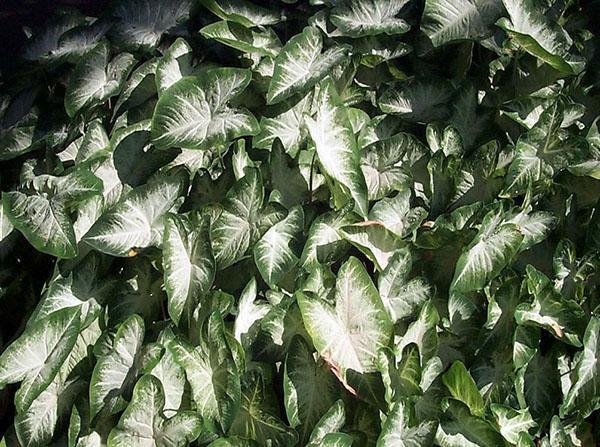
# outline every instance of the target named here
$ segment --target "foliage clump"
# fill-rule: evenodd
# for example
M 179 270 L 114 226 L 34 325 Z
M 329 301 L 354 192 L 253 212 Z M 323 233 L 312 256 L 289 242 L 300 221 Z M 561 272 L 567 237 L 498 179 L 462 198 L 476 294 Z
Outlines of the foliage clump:
M 490 446 L 595 446 L 600 442 L 600 300 L 598 276 L 600 241 L 600 175 L 598 6 L 588 1 L 506 0 L 270 0 L 115 0 L 100 18 L 61 8 L 38 29 L 2 73 L 0 88 L 0 417 L 0 447 L 268 446 Z

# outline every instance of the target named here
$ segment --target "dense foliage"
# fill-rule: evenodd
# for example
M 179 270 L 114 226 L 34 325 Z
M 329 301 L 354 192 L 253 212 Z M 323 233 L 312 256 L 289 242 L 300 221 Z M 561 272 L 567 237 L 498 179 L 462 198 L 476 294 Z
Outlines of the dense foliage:
M 30 39 L 2 73 L 0 104 L 0 421 L 0 446 L 134 447 L 139 446 L 429 446 L 596 446 L 600 441 L 600 205 L 600 75 L 597 3 L 572 0 L 288 0 L 250 3 L 246 0 L 115 0 L 100 18 L 60 8 L 41 29 L 26 29 Z

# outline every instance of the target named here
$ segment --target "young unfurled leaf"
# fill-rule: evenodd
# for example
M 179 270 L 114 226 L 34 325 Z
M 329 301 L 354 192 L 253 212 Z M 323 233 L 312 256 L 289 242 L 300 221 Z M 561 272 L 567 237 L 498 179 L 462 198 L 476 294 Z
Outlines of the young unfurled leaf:
M 576 346 L 581 346 L 581 338 L 585 325 L 585 315 L 583 309 L 574 301 L 563 298 L 556 292 L 548 278 L 531 266 L 527 266 L 527 286 L 529 293 L 533 295 L 533 302 L 529 303 L 525 302 L 518 305 L 515 311 L 515 318 L 518 324 L 531 324 L 538 325 L 548 330 L 556 337 Z
M 235 22 L 247 27 L 273 25 L 278 23 L 284 18 L 280 11 L 262 7 L 255 4 L 247 0 L 200 0 L 201 4 L 213 13 L 224 20 Z
M 165 52 L 162 58 L 157 62 L 155 71 L 156 75 L 156 86 L 160 96 L 170 87 L 182 78 L 192 75 L 193 71 L 192 61 L 193 57 L 193 50 L 184 38 L 177 38 Z
M 398 250 L 405 244 L 383 225 L 378 222 L 366 221 L 342 227 L 340 231 L 344 238 L 364 253 L 375 265 L 378 271 L 383 271 L 387 267 L 391 257 Z
M 264 56 L 276 57 L 281 50 L 281 44 L 276 34 L 270 30 L 261 32 L 248 29 L 241 25 L 234 22 L 221 21 L 206 26 L 200 30 L 201 34 L 208 39 L 212 39 L 236 49 L 248 53 L 255 53 Z
M 394 321 L 413 315 L 420 306 L 431 296 L 431 288 L 421 277 L 409 278 L 413 264 L 413 257 L 408 247 L 397 250 L 389 260 L 387 266 L 380 274 L 378 278 L 378 289 L 383 302 Z
M 397 446 L 406 447 L 414 445 L 431 445 L 434 439 L 437 427 L 437 422 L 433 421 L 426 421 L 413 425 L 412 420 L 414 417 L 411 413 L 413 412 L 410 402 L 406 400 L 400 400 L 393 405 L 383 425 L 380 437 L 377 442 L 377 447 L 390 447 Z
M 521 434 L 524 434 L 528 436 L 528 432 L 537 425 L 533 420 L 528 410 L 518 410 L 502 405 L 492 403 L 491 410 L 498 422 L 502 436 L 510 443 L 519 445 L 519 439 Z
M 448 371 L 441 377 L 444 384 L 449 391 L 453 398 L 461 401 L 468 406 L 471 412 L 475 416 L 484 416 L 485 405 L 482 397 L 471 375 L 462 362 L 456 360 L 452 365 Z
M 239 375 L 234 356 L 234 351 L 230 346 L 231 340 L 229 340 L 221 317 L 214 312 L 210 316 L 207 340 L 195 348 L 185 341 L 177 339 L 168 345 L 177 363 L 185 370 L 186 376 L 191 387 L 192 397 L 200 414 L 211 431 L 215 432 L 219 430 L 227 431 L 235 419 L 238 410 L 240 399 L 240 388 Z

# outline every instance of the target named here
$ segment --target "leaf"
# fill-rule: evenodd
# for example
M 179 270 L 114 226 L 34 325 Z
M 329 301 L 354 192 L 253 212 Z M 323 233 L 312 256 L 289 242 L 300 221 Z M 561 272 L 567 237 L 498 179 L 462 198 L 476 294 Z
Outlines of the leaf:
M 102 182 L 89 171 L 81 169 L 61 177 L 47 176 L 39 176 L 34 182 L 34 189 L 39 189 L 31 194 L 15 191 L 3 193 L 3 209 L 9 219 L 16 229 L 20 231 L 34 247 L 43 252 L 62 258 L 71 258 L 76 256 L 78 251 L 73 226 L 68 214 L 68 210 L 88 198 L 99 193 L 102 187 Z
M 527 407 L 535 420 L 539 423 L 543 423 L 549 419 L 559 401 L 560 397 L 559 373 L 556 367 L 556 360 L 553 355 L 541 355 L 538 350 L 529 361 L 526 367 L 519 371 L 515 383 L 517 391 L 517 397 L 521 407 Z
M 338 385 L 334 377 L 324 364 L 315 362 L 312 352 L 302 337 L 297 336 L 292 339 L 286 359 L 284 375 L 284 399 L 287 417 L 292 427 L 296 428 L 299 434 L 300 442 L 305 444 L 308 440 L 314 426 L 336 401 L 339 394 Z
M 143 446 L 151 444 L 157 446 L 184 446 L 195 440 L 200 434 L 202 430 L 202 419 L 195 413 L 191 411 L 180 412 L 168 419 L 163 418 L 162 413 L 165 401 L 164 391 L 159 380 L 151 375 L 144 375 L 139 380 L 134 388 L 132 400 L 121 417 L 117 426 L 111 431 L 107 444 L 112 447 L 128 446 L 127 447 Z
M 365 269 L 358 259 L 352 257 L 340 267 L 336 284 L 335 307 L 331 306 L 320 298 L 307 296 L 301 293 L 298 294 L 298 301 L 306 327 L 319 354 L 335 367 L 340 368 L 342 372 L 351 369 L 359 373 L 375 372 L 375 362 L 377 350 L 388 343 L 392 328 L 392 324 L 378 294 Z
M 284 149 L 280 141 L 275 141 L 271 151 L 270 166 L 270 170 L 272 186 L 273 190 L 278 192 L 280 196 L 277 201 L 287 208 L 290 209 L 296 205 L 302 204 L 308 201 L 311 191 L 309 191 L 311 180 L 311 168 L 309 165 L 296 163 L 289 155 L 285 154 Z M 313 190 L 315 189 L 317 182 L 313 173 Z
M 200 0 L 201 4 L 213 13 L 224 20 L 235 22 L 247 27 L 273 25 L 278 23 L 284 18 L 280 12 L 273 11 L 272 8 L 265 8 L 245 0 Z
M 178 172 L 156 177 L 152 182 L 134 189 L 128 194 L 113 208 L 102 216 L 90 229 L 83 239 L 88 244 L 99 251 L 116 256 L 131 256 L 131 250 L 161 245 L 164 225 L 164 216 L 178 206 L 178 198 L 182 192 L 185 179 L 182 172 Z
M 357 215 L 347 210 L 342 210 L 338 211 L 333 211 L 321 214 L 313 221 L 309 230 L 308 237 L 304 246 L 300 262 L 305 269 L 309 269 L 319 264 L 324 264 L 338 260 L 349 247 L 349 244 L 343 238 L 340 233 L 341 228 L 347 225 L 355 223 L 359 219 Z
M 503 195 L 510 197 L 523 194 L 528 187 L 533 187 L 537 190 L 546 185 L 549 180 L 560 170 L 576 162 L 587 153 L 588 148 L 585 140 L 561 129 L 561 125 L 564 118 L 564 108 L 556 102 L 542 113 L 537 123 L 526 133 L 521 136 L 517 142 L 515 157 L 510 165 L 505 181 L 506 186 Z
M 320 445 L 324 447 L 349 447 L 355 442 L 355 438 L 348 434 L 339 432 L 341 433 L 329 433 L 323 437 Z
M 209 238 L 209 221 L 198 215 L 184 217 L 169 213 L 165 218 L 163 248 L 163 267 L 165 274 L 165 288 L 169 301 L 169 314 L 174 322 L 178 324 L 183 311 L 187 308 L 190 314 L 204 294 L 210 289 L 216 273 L 216 266 Z
M 116 281 L 103 278 L 103 266 L 100 257 L 95 255 L 88 255 L 68 276 L 58 275 L 49 285 L 46 293 L 38 305 L 31 319 L 31 324 L 47 317 L 62 309 L 71 308 L 80 308 L 81 327 L 85 328 L 94 320 L 100 311 L 102 306 L 114 292 Z
M 178 81 L 185 77 L 192 75 L 193 71 L 192 63 L 193 55 L 193 50 L 185 39 L 177 38 L 165 52 L 162 58 L 157 61 L 156 68 L 156 87 L 160 96 L 170 87 Z
M 531 429 L 536 427 L 537 425 L 533 420 L 530 413 L 527 409 L 521 410 L 515 410 L 507 406 L 496 404 L 492 404 L 490 408 L 498 423 L 501 433 L 506 440 L 512 444 L 519 444 L 519 435 L 523 433 L 527 434 Z
M 211 227 L 211 239 L 213 250 L 219 269 L 223 269 L 242 259 L 248 249 L 260 237 L 259 225 L 263 215 L 264 188 L 260 174 L 256 169 L 249 169 L 245 176 L 235 183 L 233 187 L 229 190 L 225 199 L 221 204 L 222 210 Z
M 160 334 L 159 341 L 165 349 L 160 361 L 150 370 L 150 374 L 160 380 L 165 394 L 165 402 L 163 414 L 167 417 L 171 417 L 176 414 L 182 405 L 186 383 L 185 376 L 185 372 L 175 360 L 173 353 L 169 347 L 170 343 L 174 338 L 174 334 L 169 330 L 165 330 Z
M 107 42 L 102 42 L 94 49 L 80 59 L 72 73 L 65 94 L 65 109 L 70 117 L 75 116 L 81 109 L 99 104 L 120 92 L 123 84 L 135 62 L 134 57 L 128 53 L 117 54 L 109 63 L 109 48 Z
M 407 32 L 410 28 L 407 22 L 396 17 L 402 8 L 407 4 L 407 0 L 390 0 L 376 1 L 372 0 L 368 1 L 349 0 L 333 7 L 330 16 L 330 21 L 346 35 L 356 37 L 375 35 L 384 33 L 389 35 L 402 34 Z
M 26 410 L 16 415 L 15 420 L 15 428 L 20 444 L 27 447 L 42 446 L 48 445 L 52 438 L 56 430 L 56 425 L 60 418 L 64 418 L 78 394 L 85 392 L 85 383 L 82 381 L 74 380 L 64 383 L 59 373 L 54 379 L 36 398 Z
M 229 103 L 247 87 L 251 80 L 250 72 L 244 69 L 228 68 L 220 68 L 205 71 L 202 76 L 183 78 L 172 85 L 160 97 L 155 109 L 152 121 L 152 141 L 158 148 L 183 147 L 190 149 L 207 149 L 213 146 L 223 147 L 233 139 L 248 135 L 257 135 L 260 129 L 255 117 L 247 109 L 232 107 Z
M 467 405 L 474 416 L 484 416 L 485 406 L 483 399 L 471 375 L 462 362 L 456 360 L 452 365 L 448 371 L 442 375 L 442 379 L 443 383 L 449 391 L 453 398 L 461 401 Z
M 24 59 L 30 61 L 46 61 L 54 52 L 58 50 L 61 37 L 70 30 L 73 30 L 85 23 L 84 17 L 79 14 L 65 14 L 54 18 L 54 20 L 48 22 L 28 41 L 23 54 Z
M 304 29 L 302 33 L 291 38 L 276 57 L 273 73 L 266 96 L 267 104 L 275 104 L 299 92 L 305 91 L 311 88 L 327 75 L 333 67 L 341 63 L 347 54 L 348 47 L 342 46 L 333 47 L 322 53 L 323 45 L 321 34 L 319 30 L 309 26 Z
M 313 446 L 321 443 L 326 436 L 339 430 L 340 430 L 345 423 L 346 414 L 345 413 L 345 408 L 342 400 L 340 399 L 335 402 L 323 415 L 315 425 L 309 439 L 309 445 Z
M 527 286 L 529 293 L 533 295 L 534 299 L 532 303 L 525 302 L 518 305 L 515 311 L 515 318 L 518 324 L 534 324 L 546 329 L 556 337 L 574 346 L 581 346 L 581 335 L 584 331 L 585 321 L 585 315 L 583 309 L 574 301 L 563 298 L 554 289 L 548 278 L 531 266 L 527 266 Z
M 127 406 L 124 394 L 129 387 L 133 385 L 136 360 L 141 350 L 144 336 L 144 321 L 137 315 L 132 315 L 119 326 L 110 350 L 99 357 L 92 373 L 89 392 L 90 400 L 90 412 L 92 418 L 99 414 L 101 410 L 110 415 L 117 413 Z
M 15 397 L 15 404 L 18 411 L 22 413 L 27 410 L 32 403 L 51 383 L 74 346 L 80 327 L 80 313 L 78 308 L 67 308 L 59 311 L 33 324 L 0 355 L 0 389 L 11 383 L 23 382 Z
M 244 383 L 241 402 L 239 411 L 230 431 L 231 434 L 254 440 L 259 445 L 295 445 L 297 442 L 297 434 L 283 423 L 277 416 L 265 410 L 262 405 L 266 397 L 266 390 L 263 378 L 257 370 L 248 374 Z
M 300 255 L 299 250 L 300 240 L 304 223 L 304 214 L 302 208 L 298 206 L 292 209 L 289 213 L 287 217 L 270 228 L 254 246 L 254 259 L 260 273 L 266 283 L 273 287 L 280 282 L 283 278 L 295 265 L 298 261 Z
M 256 280 L 254 276 L 244 288 L 240 297 L 238 307 L 238 313 L 234 325 L 234 338 L 244 346 L 250 345 L 253 338 L 249 332 L 257 322 L 260 322 L 271 309 L 271 306 L 256 300 L 257 296 L 257 285 Z
M 141 106 L 147 101 L 153 98 L 156 94 L 156 77 L 158 62 L 155 58 L 142 64 L 133 71 L 125 83 L 114 108 L 113 116 L 117 116 L 121 110 L 126 110 Z
M 216 431 L 219 425 L 221 430 L 227 431 L 235 419 L 240 400 L 240 384 L 233 351 L 224 331 L 223 321 L 214 312 L 209 318 L 208 337 L 206 342 L 195 348 L 185 341 L 177 339 L 169 345 L 176 361 L 184 370 L 192 391 L 192 397 L 200 414 L 211 431 Z
M 201 29 L 200 32 L 205 38 L 215 40 L 221 43 L 246 53 L 253 53 L 263 56 L 276 57 L 281 50 L 281 44 L 278 37 L 273 31 L 269 29 L 262 32 L 252 30 L 234 22 L 221 21 L 209 24 Z
M 295 155 L 298 151 L 302 142 L 306 139 L 308 133 L 305 127 L 305 114 L 309 113 L 313 95 L 309 94 L 291 107 L 286 107 L 282 113 L 272 117 L 262 117 L 260 121 L 260 133 L 253 138 L 253 145 L 258 148 L 271 149 L 276 138 L 280 139 L 285 151 L 291 155 Z
M 354 200 L 356 209 L 362 217 L 366 217 L 368 205 L 367 189 L 364 177 L 359 165 L 359 151 L 352 130 L 348 124 L 346 109 L 339 105 L 339 99 L 332 81 L 327 79 L 321 85 L 321 103 L 315 119 L 307 118 L 307 124 L 311 137 L 314 142 L 320 163 L 325 173 L 338 184 L 347 191 L 348 195 Z
M 136 187 L 148 182 L 149 178 L 162 166 L 173 159 L 174 154 L 165 151 L 157 150 L 150 144 L 150 120 L 146 119 L 129 126 L 125 127 L 113 132 L 110 142 L 112 149 L 112 160 L 119 179 L 121 183 Z
M 577 412 L 583 417 L 587 417 L 591 413 L 597 409 L 600 404 L 598 400 L 598 389 L 600 385 L 600 379 L 598 353 L 599 347 L 600 321 L 597 317 L 592 316 L 586 328 L 583 340 L 583 351 L 575 367 L 574 381 L 560 408 L 561 414 L 568 415 Z
M 407 80 L 394 84 L 384 91 L 378 100 L 378 105 L 382 112 L 392 114 L 396 114 L 408 120 L 416 122 L 431 122 L 437 120 L 443 119 L 448 116 L 449 110 L 446 104 L 454 93 L 450 85 L 446 81 L 435 79 L 420 79 L 418 80 Z
M 417 309 L 430 298 L 432 292 L 429 285 L 421 278 L 417 277 L 410 279 L 410 274 L 413 264 L 413 257 L 408 247 L 397 250 L 389 260 L 387 266 L 380 274 L 378 278 L 378 289 L 381 296 L 382 300 L 394 322 L 412 315 L 416 313 Z
M 379 200 L 393 192 L 406 190 L 411 183 L 410 170 L 413 165 L 426 154 L 426 149 L 412 134 L 400 133 L 390 138 L 375 142 L 364 148 L 361 158 L 361 166 L 367 185 L 370 200 Z
M 340 231 L 343 237 L 365 254 L 374 263 L 377 270 L 382 271 L 388 266 L 390 259 L 397 250 L 404 245 L 393 233 L 388 230 L 379 222 L 367 221 L 342 227 Z
M 483 419 L 472 416 L 467 407 L 461 403 L 456 401 L 450 401 L 449 409 L 447 412 L 447 418 L 442 420 L 436 433 L 435 442 L 439 445 L 445 447 L 490 447 L 503 445 L 503 439 L 490 423 Z
M 411 194 L 410 190 L 405 190 L 398 192 L 393 198 L 383 198 L 373 205 L 369 213 L 369 220 L 380 222 L 384 227 L 393 233 L 399 238 L 403 238 L 414 232 L 426 217 L 427 213 L 425 209 L 420 207 L 410 208 L 410 199 Z
M 435 356 L 438 350 L 438 341 L 437 326 L 440 320 L 440 316 L 430 300 L 428 300 L 422 306 L 417 319 L 411 323 L 401 339 L 396 344 L 394 349 L 397 355 L 403 352 L 404 348 L 412 343 L 417 345 L 420 357 L 420 363 L 424 366 Z
M 509 263 L 520 247 L 523 236 L 516 225 L 502 222 L 496 212 L 492 210 L 485 218 L 477 235 L 461 255 L 457 262 L 451 287 L 453 291 L 463 293 L 483 288 L 493 278 Z
M 14 191 L 2 193 L 4 211 L 15 228 L 25 235 L 33 246 L 46 253 L 63 258 L 73 258 L 77 253 L 75 235 L 72 224 L 67 215 L 64 208 L 40 195 L 33 195 L 29 196 L 19 192 Z
M 433 421 L 428 421 L 413 425 L 410 420 L 415 418 L 409 402 L 405 400 L 400 400 L 393 405 L 382 427 L 381 434 L 377 442 L 377 447 L 389 447 L 393 446 L 404 447 L 422 445 L 432 445 L 435 435 L 437 426 L 437 422 Z
M 572 40 L 565 30 L 557 23 L 547 18 L 538 4 L 531 0 L 522 1 L 508 0 L 502 0 L 511 20 L 503 18 L 498 23 L 523 49 L 547 63 L 560 72 L 567 74 L 577 74 L 582 70 L 584 62 L 580 56 L 570 53 L 570 48 L 572 44 Z
M 504 10 L 501 0 L 469 0 L 465 1 L 455 0 L 426 0 L 422 18 L 421 29 L 430 39 L 434 47 L 458 40 L 478 40 L 492 33 L 492 25 L 503 14 Z
M 125 48 L 135 50 L 150 51 L 157 46 L 163 34 L 169 31 L 188 18 L 192 4 L 192 0 L 165 0 L 155 4 L 152 0 L 120 0 L 114 5 L 113 16 L 117 19 L 111 31 L 115 41 Z

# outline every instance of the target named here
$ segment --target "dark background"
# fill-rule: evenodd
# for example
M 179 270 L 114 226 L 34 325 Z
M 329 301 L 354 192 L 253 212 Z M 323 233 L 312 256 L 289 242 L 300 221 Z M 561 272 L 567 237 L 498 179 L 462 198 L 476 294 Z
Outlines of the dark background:
M 23 30 L 24 25 L 33 28 L 43 24 L 58 7 L 75 7 L 86 15 L 99 16 L 108 6 L 109 0 L 0 0 L 0 65 L 4 66 L 13 57 L 21 53 L 20 49 L 26 40 L 26 36 Z

